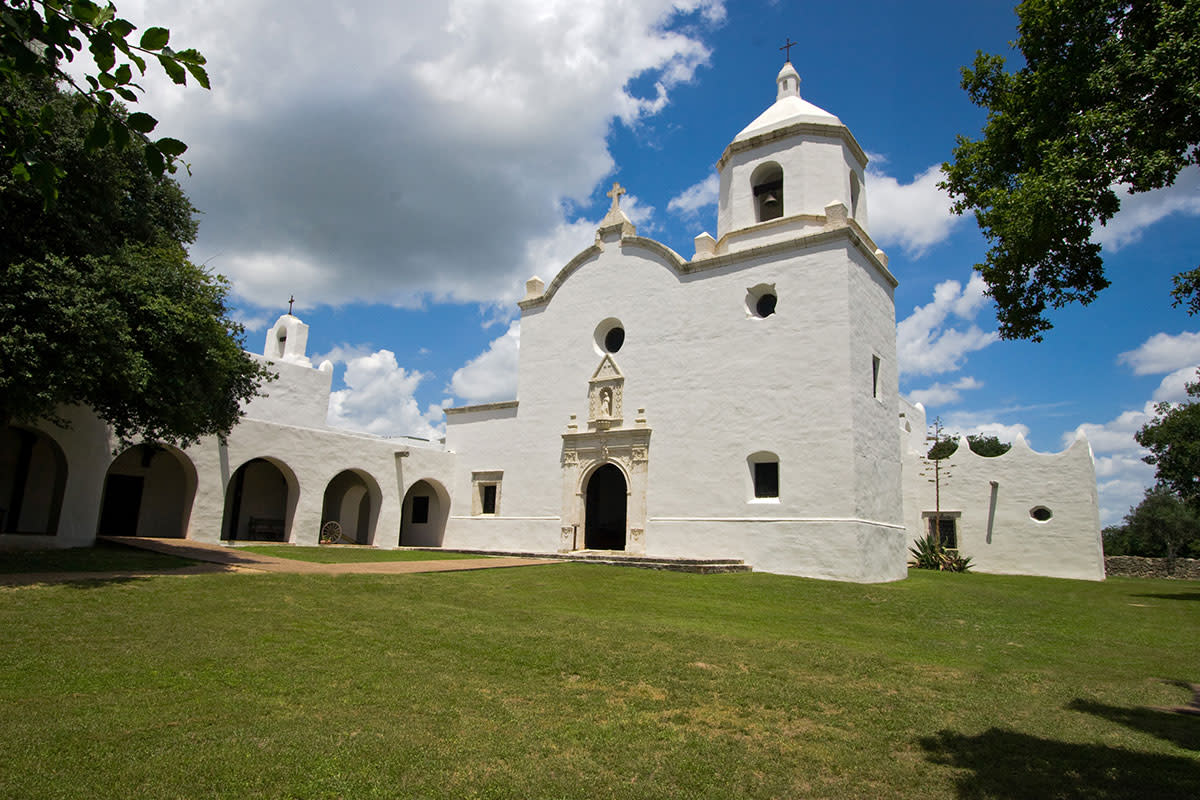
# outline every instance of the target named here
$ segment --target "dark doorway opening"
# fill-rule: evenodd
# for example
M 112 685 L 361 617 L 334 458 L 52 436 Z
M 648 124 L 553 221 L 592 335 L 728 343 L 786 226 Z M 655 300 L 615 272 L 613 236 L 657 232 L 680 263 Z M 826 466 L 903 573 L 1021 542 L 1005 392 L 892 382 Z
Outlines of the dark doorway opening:
M 611 464 L 606 464 L 595 471 L 589 480 L 586 493 L 585 548 L 599 550 L 625 550 L 625 542 L 627 507 L 627 489 L 624 476 L 619 468 Z
M 138 532 L 138 523 L 141 507 L 144 484 L 144 478 L 140 476 L 110 474 L 106 481 L 99 527 L 99 534 L 105 536 L 135 536 Z

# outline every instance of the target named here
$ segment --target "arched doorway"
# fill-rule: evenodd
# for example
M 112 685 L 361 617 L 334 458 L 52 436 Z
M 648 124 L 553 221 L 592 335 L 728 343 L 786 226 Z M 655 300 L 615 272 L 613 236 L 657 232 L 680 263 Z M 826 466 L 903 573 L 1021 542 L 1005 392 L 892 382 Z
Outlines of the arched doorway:
M 342 531 L 340 541 L 344 543 L 371 544 L 374 537 L 374 531 L 381 502 L 381 493 L 375 481 L 366 473 L 356 470 L 344 470 L 333 477 L 328 484 L 324 493 L 321 520 L 323 529 L 329 522 L 336 522 Z
M 231 478 L 227 490 L 221 538 L 228 540 L 275 541 L 287 541 L 289 513 L 293 504 L 295 477 L 285 473 L 280 464 L 263 458 L 255 458 L 240 466 Z
M 66 457 L 58 443 L 50 436 L 38 430 L 8 425 L 0 433 L 0 532 L 30 534 L 53 535 L 57 533 L 67 475 Z
M 185 538 L 197 482 L 195 467 L 186 456 L 174 448 L 150 444 L 141 444 L 127 449 L 114 460 L 107 471 L 98 529 L 99 535 Z
M 406 546 L 440 547 L 443 543 L 446 522 L 449 510 L 449 496 L 445 489 L 438 482 L 430 480 L 418 480 L 408 489 L 403 502 L 399 545 Z
M 586 493 L 585 532 L 585 548 L 591 550 L 624 550 L 626 545 L 627 499 L 627 484 L 623 473 L 618 467 L 610 463 L 600 467 L 589 477 Z

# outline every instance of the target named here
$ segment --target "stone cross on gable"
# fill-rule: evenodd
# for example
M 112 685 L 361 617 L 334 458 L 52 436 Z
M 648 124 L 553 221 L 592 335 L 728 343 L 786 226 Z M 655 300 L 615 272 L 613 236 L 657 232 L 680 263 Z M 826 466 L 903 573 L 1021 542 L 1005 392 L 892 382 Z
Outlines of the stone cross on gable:
M 612 203 L 611 210 L 619 210 L 619 197 L 627 193 L 627 190 L 618 183 L 614 182 L 613 187 L 606 195 L 612 199 Z

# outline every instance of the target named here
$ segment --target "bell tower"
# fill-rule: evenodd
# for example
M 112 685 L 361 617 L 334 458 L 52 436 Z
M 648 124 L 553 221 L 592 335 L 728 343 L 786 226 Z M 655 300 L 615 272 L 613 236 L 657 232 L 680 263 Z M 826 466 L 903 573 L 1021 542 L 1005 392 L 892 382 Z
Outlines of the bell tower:
M 839 204 L 846 206 L 846 216 L 867 230 L 867 210 L 865 186 L 866 155 L 845 125 L 835 116 L 800 97 L 800 76 L 789 60 L 776 75 L 776 101 L 732 140 L 717 163 L 720 180 L 716 253 L 728 252 L 825 228 L 828 206 Z

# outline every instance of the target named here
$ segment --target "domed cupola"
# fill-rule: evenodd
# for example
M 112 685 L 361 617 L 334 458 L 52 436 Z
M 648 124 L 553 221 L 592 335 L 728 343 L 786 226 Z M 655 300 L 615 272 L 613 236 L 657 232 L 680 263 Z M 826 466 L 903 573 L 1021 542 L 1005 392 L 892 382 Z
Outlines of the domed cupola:
M 864 176 L 867 157 L 844 124 L 837 117 L 800 97 L 800 77 L 789 61 L 776 76 L 777 100 L 733 138 L 717 164 L 720 180 L 717 240 L 724 242 L 723 250 L 743 248 L 824 228 L 827 205 L 842 203 L 847 212 L 865 231 L 867 222 Z

